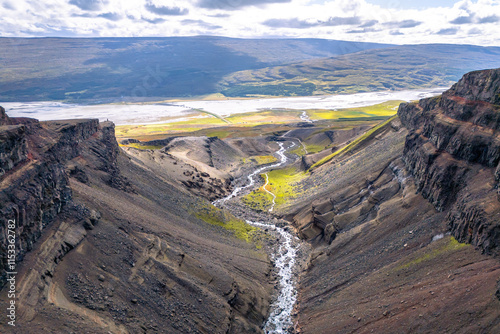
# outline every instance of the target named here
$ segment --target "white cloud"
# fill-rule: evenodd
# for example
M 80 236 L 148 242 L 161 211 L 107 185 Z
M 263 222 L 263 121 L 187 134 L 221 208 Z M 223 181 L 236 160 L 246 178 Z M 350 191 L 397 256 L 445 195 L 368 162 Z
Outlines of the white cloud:
M 42 3 L 34 0 L 4 0 L 0 7 L 1 22 L 0 31 L 1 36 L 55 36 L 59 33 L 64 36 L 178 36 L 214 34 L 233 37 L 311 37 L 387 43 L 464 43 L 484 45 L 500 45 L 500 0 L 463 0 L 448 8 L 430 8 L 423 10 L 395 8 L 383 8 L 363 0 L 261 0 L 254 2 L 247 0 L 67 0 L 46 0 Z

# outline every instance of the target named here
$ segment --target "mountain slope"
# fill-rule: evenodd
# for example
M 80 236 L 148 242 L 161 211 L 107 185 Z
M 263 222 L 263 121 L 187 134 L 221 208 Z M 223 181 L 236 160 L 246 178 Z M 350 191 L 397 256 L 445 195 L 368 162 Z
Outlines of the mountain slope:
M 209 220 L 206 213 L 210 206 L 206 200 L 193 196 L 166 175 L 157 175 L 142 164 L 121 152 L 114 136 L 114 125 L 110 122 L 100 123 L 96 120 L 40 122 L 35 120 L 9 118 L 0 108 L 0 133 L 2 137 L 0 148 L 3 173 L 0 178 L 1 250 L 0 280 L 2 287 L 10 276 L 6 250 L 9 243 L 6 230 L 8 220 L 15 220 L 17 261 L 16 270 L 16 327 L 11 327 L 2 321 L 0 328 L 1 333 L 84 333 L 139 333 L 146 332 L 169 333 L 262 333 L 260 327 L 267 315 L 272 289 L 270 278 L 271 265 L 266 253 L 252 241 L 255 229 L 249 228 L 229 214 L 220 212 Z M 8 288 L 0 290 L 0 304 L 3 309 L 9 305 Z M 225 228 L 230 222 L 233 229 Z
M 306 270 L 302 273 L 299 285 L 299 301 L 296 309 L 298 333 L 472 333 L 497 333 L 500 329 L 500 262 L 498 258 L 500 239 L 499 226 L 500 202 L 498 198 L 498 167 L 500 152 L 497 138 L 500 83 L 500 69 L 468 73 L 442 96 L 421 100 L 416 103 L 402 103 L 398 111 L 399 117 L 375 137 L 367 138 L 363 145 L 316 168 L 294 187 L 303 191 L 280 210 L 294 225 L 302 238 L 309 241 L 314 247 Z
M 289 65 L 282 65 L 262 69 L 237 72 L 226 76 L 221 83 L 221 91 L 228 96 L 267 95 L 302 95 L 351 93 L 396 89 L 415 89 L 425 87 L 448 86 L 453 82 L 457 80 L 465 73 L 475 69 L 486 69 L 500 66 L 500 47 L 482 47 L 463 45 L 449 45 L 431 44 L 429 45 L 410 45 L 396 46 L 382 49 L 368 50 L 352 54 L 324 59 L 310 60 Z
M 355 52 L 373 48 L 387 46 L 382 44 L 336 41 L 315 39 L 270 39 L 249 40 L 218 37 L 201 36 L 195 37 L 150 38 L 93 38 L 89 39 L 49 38 L 0 38 L 0 57 L 2 64 L 0 71 L 0 101 L 67 100 L 77 101 L 82 100 L 109 99 L 119 101 L 122 97 L 137 99 L 164 97 L 193 96 L 217 92 L 216 85 L 223 76 L 236 71 L 260 68 L 273 65 Z

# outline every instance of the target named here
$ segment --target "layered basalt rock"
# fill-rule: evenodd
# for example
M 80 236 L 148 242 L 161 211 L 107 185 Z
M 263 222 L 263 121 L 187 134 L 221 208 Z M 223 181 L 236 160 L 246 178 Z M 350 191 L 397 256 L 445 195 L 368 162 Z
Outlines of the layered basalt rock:
M 500 228 L 497 217 L 500 211 L 500 202 L 496 201 L 500 168 L 500 138 L 497 133 L 500 128 L 500 69 L 468 73 L 458 82 L 440 96 L 421 100 L 417 103 L 403 103 L 397 112 L 403 124 L 409 131 L 404 148 L 403 159 L 408 169 L 415 178 L 418 191 L 440 211 L 448 210 L 447 221 L 452 234 L 460 241 L 472 243 L 487 253 L 500 254 Z
M 0 175 L 2 175 L 27 159 L 27 144 L 25 134 L 25 127 L 21 125 L 6 125 L 4 126 L 0 126 Z
M 8 118 L 0 109 L 1 128 L 9 135 L 0 144 L 2 163 L 9 167 L 0 178 L 0 307 L 7 308 L 9 301 L 5 285 L 7 273 L 8 221 L 15 221 L 17 286 L 16 297 L 17 323 L 14 333 L 35 333 L 41 330 L 50 332 L 135 333 L 146 331 L 176 333 L 200 332 L 215 333 L 263 333 L 260 327 L 267 315 L 273 286 L 270 282 L 271 264 L 264 251 L 256 249 L 254 244 L 238 238 L 221 227 L 209 225 L 187 209 L 210 205 L 206 200 L 191 195 L 172 180 L 169 174 L 188 172 L 166 154 L 153 155 L 152 160 L 170 160 L 175 169 L 164 171 L 161 163 L 146 165 L 121 151 L 116 140 L 114 124 L 91 119 L 42 122 L 25 118 Z M 207 140 L 209 154 L 224 149 L 217 140 Z M 199 170 L 199 178 L 210 178 L 209 174 Z M 0 324 L 0 332 L 9 331 L 6 324 Z M 222 162 L 211 156 L 214 165 Z
M 8 243 L 6 229 L 8 220 L 16 222 L 16 249 L 17 261 L 21 261 L 34 244 L 42 235 L 45 230 L 72 200 L 72 193 L 70 189 L 66 163 L 81 154 L 82 148 L 93 144 L 95 152 L 100 152 L 101 162 L 110 183 L 125 188 L 126 184 L 116 167 L 116 157 L 118 153 L 118 145 L 114 137 L 114 125 L 105 123 L 100 125 L 98 119 L 40 122 L 30 119 L 9 118 L 2 107 L 0 114 L 1 124 L 9 124 L 0 126 L 0 190 L 0 252 L 2 256 L 0 267 L 0 287 L 5 283 L 7 259 L 5 251 Z

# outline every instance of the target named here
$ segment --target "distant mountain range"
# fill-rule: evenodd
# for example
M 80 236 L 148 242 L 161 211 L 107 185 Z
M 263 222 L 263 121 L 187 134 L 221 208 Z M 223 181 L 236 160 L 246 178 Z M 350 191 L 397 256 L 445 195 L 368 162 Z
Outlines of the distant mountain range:
M 253 94 L 274 95 L 302 95 L 325 94 L 354 93 L 385 90 L 415 89 L 442 86 L 449 86 L 467 72 L 477 69 L 488 69 L 500 66 L 500 47 L 483 47 L 463 45 L 427 44 L 429 45 L 405 45 L 366 50 L 354 53 L 327 58 L 308 60 L 298 63 L 237 72 L 225 77 L 221 84 L 223 93 L 227 96 L 244 96 Z
M 500 48 L 459 45 L 430 45 L 398 46 L 383 44 L 314 39 L 237 39 L 218 37 L 199 36 L 195 37 L 151 38 L 102 38 L 80 39 L 56 38 L 0 38 L 0 101 L 62 100 L 76 102 L 135 100 L 149 100 L 172 97 L 190 97 L 218 93 L 233 97 L 256 96 L 285 96 L 359 92 L 392 89 L 403 89 L 447 85 L 472 69 L 500 67 Z

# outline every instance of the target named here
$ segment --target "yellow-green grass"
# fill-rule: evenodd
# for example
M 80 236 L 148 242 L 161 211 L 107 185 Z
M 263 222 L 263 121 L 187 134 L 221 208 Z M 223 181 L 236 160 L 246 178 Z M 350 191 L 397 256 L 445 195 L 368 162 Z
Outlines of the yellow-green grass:
M 443 240 L 443 243 L 437 248 L 433 249 L 428 252 L 425 252 L 417 257 L 407 262 L 402 264 L 395 269 L 398 270 L 407 269 L 418 265 L 421 263 L 432 260 L 440 256 L 444 256 L 447 254 L 470 246 L 469 244 L 461 243 L 457 241 L 454 237 L 446 237 L 447 239 Z
M 253 112 L 245 113 L 241 113 L 230 115 L 225 119 L 234 124 L 247 124 L 251 125 L 270 124 L 281 124 L 300 121 L 300 116 L 301 112 L 293 110 L 269 110 L 265 111 Z
M 242 197 L 242 202 L 251 208 L 257 210 L 264 211 L 270 209 L 272 203 L 272 199 L 273 199 L 272 195 L 265 191 L 261 188 L 254 190 L 248 194 Z
M 127 125 L 121 125 L 116 127 L 115 131 L 117 138 L 133 138 L 143 140 L 150 140 L 154 136 L 173 134 L 177 135 L 181 133 L 190 133 L 200 131 L 197 135 L 201 135 L 216 136 L 222 138 L 227 137 L 232 130 L 227 131 L 224 127 L 227 127 L 231 129 L 236 128 L 236 132 L 243 131 L 252 131 L 247 129 L 255 126 L 269 124 L 274 124 L 278 125 L 300 121 L 299 117 L 300 113 L 295 111 L 268 111 L 236 114 L 223 118 L 218 115 L 198 110 L 206 115 L 211 115 L 206 117 L 200 117 L 200 114 L 193 116 L 186 120 L 157 124 Z
M 275 202 L 277 207 L 283 205 L 288 199 L 295 198 L 303 192 L 297 188 L 297 183 L 301 181 L 309 175 L 302 171 L 297 170 L 295 167 L 287 167 L 289 168 L 279 169 L 273 170 L 267 173 L 268 175 L 268 185 L 266 189 L 273 193 L 276 197 Z
M 196 212 L 195 215 L 197 218 L 202 220 L 207 223 L 218 226 L 222 227 L 227 230 L 232 232 L 237 238 L 245 241 L 250 242 L 254 241 L 255 233 L 259 231 L 259 229 L 246 223 L 242 220 L 238 219 L 226 211 L 218 208 L 212 205 L 208 205 L 203 207 Z
M 121 145 L 120 143 L 120 146 L 125 147 L 132 147 L 137 149 L 146 150 L 154 150 L 163 148 L 163 146 L 147 145 L 142 145 L 138 143 L 131 143 L 127 145 Z
M 205 128 L 224 125 L 227 123 L 222 120 L 214 117 L 193 117 L 188 120 L 173 122 L 157 124 L 122 125 L 116 126 L 115 131 L 117 137 L 136 137 L 148 135 L 165 133 L 194 131 Z
M 300 119 L 301 111 L 291 110 L 270 110 L 264 111 L 239 114 L 234 114 L 228 117 L 223 120 L 214 116 L 208 116 L 200 117 L 201 113 L 193 116 L 186 120 L 157 124 L 129 125 L 123 125 L 117 126 L 115 130 L 117 138 L 134 138 L 142 141 L 146 141 L 165 138 L 166 135 L 214 136 L 221 138 L 246 136 L 253 137 L 260 135 L 262 130 L 258 126 L 267 126 L 272 124 L 278 127 L 283 126 L 288 123 L 297 123 Z M 358 123 L 354 118 L 348 119 L 327 119 L 326 122 L 333 121 L 329 126 L 331 128 L 344 128 L 349 124 L 353 125 Z M 312 145 L 308 148 L 308 153 L 315 153 L 320 151 L 326 147 Z M 270 133 L 278 131 L 280 129 L 273 129 Z M 363 120 L 362 123 L 369 122 L 369 120 Z M 290 128 L 282 128 L 285 132 Z M 271 131 L 268 128 L 264 131 Z
M 330 161 L 335 157 L 341 155 L 339 154 L 344 154 L 350 151 L 372 135 L 377 131 L 388 124 L 398 116 L 396 114 L 385 121 L 380 123 L 369 130 L 362 135 L 357 138 L 347 145 L 327 156 L 317 162 L 311 166 L 309 170 L 320 166 Z
M 260 165 L 272 163 L 277 161 L 277 158 L 271 155 L 264 155 L 260 156 L 252 156 L 248 159 L 253 161 L 258 165 Z
M 320 152 L 324 150 L 328 147 L 329 144 L 322 145 L 320 144 L 308 144 L 307 142 L 303 142 L 306 148 L 308 153 L 311 154 Z
M 316 120 L 328 119 L 329 120 L 344 118 L 368 117 L 379 116 L 391 116 L 395 114 L 400 103 L 405 102 L 398 100 L 394 100 L 370 106 L 353 108 L 349 108 L 336 110 L 308 110 L 307 112 L 310 118 Z
M 289 151 L 289 153 L 294 154 L 295 154 L 300 157 L 301 156 L 308 154 L 309 152 L 304 149 L 303 145 L 297 145 L 294 149 Z
M 227 120 L 222 116 L 215 113 L 209 112 L 202 109 L 198 109 L 195 108 L 191 109 L 202 113 L 203 113 L 207 114 L 220 120 L 226 123 L 230 123 L 231 122 Z

